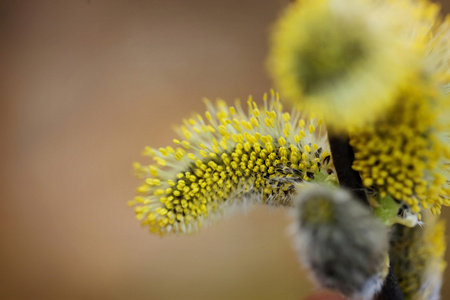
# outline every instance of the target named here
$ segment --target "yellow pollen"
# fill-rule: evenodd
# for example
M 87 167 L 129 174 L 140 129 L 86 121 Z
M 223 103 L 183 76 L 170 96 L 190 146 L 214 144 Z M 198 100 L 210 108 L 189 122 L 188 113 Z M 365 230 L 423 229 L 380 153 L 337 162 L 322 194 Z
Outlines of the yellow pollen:
M 318 171 L 328 177 L 327 169 L 321 168 L 319 163 L 323 163 L 324 157 L 319 158 L 317 152 L 310 156 L 311 146 L 316 152 L 319 146 L 315 144 L 313 135 L 308 141 L 314 146 L 305 145 L 302 141 L 305 134 L 297 124 L 298 112 L 288 113 L 282 111 L 282 107 L 279 103 L 267 102 L 260 108 L 251 99 L 248 103 L 249 111 L 245 115 L 241 106 L 229 107 L 222 101 L 215 105 L 207 103 L 209 111 L 205 113 L 205 121 L 198 115 L 194 118 L 188 119 L 179 130 L 185 139 L 174 139 L 173 143 L 180 146 L 175 149 L 171 147 L 160 148 L 157 153 L 148 146 L 147 151 L 160 167 L 134 164 L 135 172 L 145 182 L 136 189 L 137 197 L 127 203 L 136 208 L 136 217 L 152 232 L 162 234 L 173 232 L 186 232 L 197 230 L 213 215 L 220 211 L 227 202 L 231 205 L 240 197 L 251 197 L 262 203 L 268 201 L 277 205 L 288 205 L 295 190 L 293 183 L 304 180 L 313 181 Z M 316 124 L 317 120 L 308 120 L 308 124 Z M 328 145 L 321 145 L 325 153 Z M 294 136 L 294 132 L 301 133 Z

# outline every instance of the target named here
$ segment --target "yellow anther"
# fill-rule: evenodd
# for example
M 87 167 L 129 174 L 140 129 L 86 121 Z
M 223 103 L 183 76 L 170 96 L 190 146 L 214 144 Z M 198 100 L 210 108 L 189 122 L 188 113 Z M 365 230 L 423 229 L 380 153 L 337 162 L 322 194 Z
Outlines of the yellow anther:
M 227 144 L 226 140 L 222 140 L 220 143 L 220 145 L 225 151 L 227 148 Z
M 227 112 L 223 110 L 218 113 L 217 114 L 217 118 L 220 120 L 222 120 L 226 118 L 227 116 Z
M 299 130 L 299 134 L 300 138 L 302 138 L 306 136 L 305 132 L 303 130 Z
M 374 183 L 372 178 L 366 178 L 363 180 L 363 184 L 368 187 L 371 187 L 373 184 Z
M 271 111 L 269 114 L 269 116 L 270 118 L 274 119 L 278 116 L 277 115 L 275 111 Z
M 265 121 L 265 125 L 268 127 L 274 127 L 273 119 L 269 118 L 265 118 L 264 121 Z
M 164 189 L 158 189 L 154 191 L 154 195 L 156 196 L 160 196 L 160 195 L 164 194 Z
M 213 133 L 217 132 L 216 131 L 213 126 L 209 125 L 206 126 L 206 131 Z
M 154 157 L 154 159 L 157 163 L 157 164 L 162 166 L 166 166 L 166 160 L 163 159 L 159 157 Z
M 159 179 L 155 178 L 148 178 L 144 181 L 150 186 L 160 186 L 161 183 Z
M 162 155 L 167 156 L 169 155 L 168 151 L 164 148 L 159 148 L 159 151 Z
M 227 127 L 225 125 L 221 125 L 219 126 L 218 127 L 219 133 L 223 136 L 228 134 Z
M 154 176 L 158 176 L 158 170 L 157 166 L 149 166 L 150 174 Z
M 146 194 L 150 189 L 151 188 L 147 185 L 142 185 L 140 186 L 136 189 L 137 193 L 144 194 Z
M 162 215 L 166 215 L 168 212 L 168 210 L 164 208 L 159 207 L 159 209 L 158 207 L 155 211 L 159 214 Z
M 242 121 L 241 123 L 242 127 L 243 127 L 248 130 L 252 130 L 253 128 L 252 124 L 251 123 L 251 122 L 246 121 Z
M 185 138 L 188 139 L 190 138 L 191 134 L 188 130 L 183 130 L 182 132 Z
M 284 133 L 285 137 L 288 137 L 290 133 L 291 127 L 289 123 L 286 123 L 283 130 L 283 135 Z
M 167 145 L 166 150 L 169 152 L 167 153 L 173 154 L 175 151 L 172 147 L 168 146 Z
M 175 159 L 179 161 L 183 158 L 184 154 L 186 153 L 185 150 L 184 150 L 180 148 L 178 148 L 175 153 L 174 156 Z
M 250 120 L 251 122 L 255 127 L 259 127 L 259 123 L 257 119 L 258 118 L 253 117 L 252 116 Z

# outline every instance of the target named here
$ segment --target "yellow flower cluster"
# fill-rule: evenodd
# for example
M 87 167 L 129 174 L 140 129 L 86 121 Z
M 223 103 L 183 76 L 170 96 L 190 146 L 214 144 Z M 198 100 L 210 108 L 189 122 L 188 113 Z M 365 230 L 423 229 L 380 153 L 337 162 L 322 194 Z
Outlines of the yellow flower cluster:
M 373 121 L 392 104 L 392 95 L 400 84 L 407 82 L 409 78 L 418 72 L 418 55 L 422 50 L 421 43 L 425 34 L 429 12 L 425 13 L 420 5 L 415 6 L 408 0 L 403 1 L 339 0 L 318 0 L 314 1 L 294 1 L 274 28 L 269 66 L 269 70 L 283 95 L 292 102 L 300 104 L 304 108 L 323 115 L 328 125 L 336 131 L 344 130 L 350 127 L 360 127 Z
M 401 91 L 397 97 L 396 104 L 381 118 L 373 125 L 352 133 L 350 143 L 353 147 L 355 154 L 355 160 L 353 168 L 359 172 L 366 187 L 374 189 L 383 197 L 390 194 L 395 200 L 407 203 L 414 212 L 418 213 L 421 208 L 430 209 L 434 213 L 440 213 L 441 205 L 450 205 L 450 192 L 445 171 L 441 168 L 448 162 L 449 156 L 448 146 L 438 135 L 441 128 L 437 127 L 438 110 L 443 107 L 433 103 L 433 98 L 442 96 L 433 92 L 432 87 L 425 87 L 419 84 L 409 85 Z
M 448 18 L 441 22 L 437 6 L 426 1 L 411 2 L 403 0 L 411 3 L 410 9 L 420 12 L 420 21 L 409 29 L 422 41 L 422 53 L 419 76 L 397 89 L 397 93 L 392 97 L 393 107 L 386 109 L 384 116 L 379 117 L 375 123 L 352 132 L 351 143 L 355 151 L 354 169 L 360 172 L 365 186 L 377 190 L 382 198 L 388 194 L 396 200 L 409 204 L 414 212 L 418 213 L 422 208 L 429 209 L 435 214 L 439 214 L 442 205 L 449 206 L 450 187 L 448 179 L 450 174 L 450 150 L 449 146 L 450 114 L 450 84 L 450 50 L 448 46 L 450 39 L 450 23 Z
M 275 27 L 269 66 L 275 80 L 286 97 L 308 109 L 323 115 L 330 131 L 342 133 L 351 132 L 351 143 L 355 152 L 354 170 L 359 171 L 365 186 L 374 190 L 382 197 L 389 195 L 396 200 L 409 204 L 416 214 L 423 208 L 439 214 L 442 205 L 450 205 L 448 179 L 450 174 L 448 145 L 450 124 L 449 84 L 450 74 L 450 19 L 440 20 L 438 6 L 425 0 L 412 1 L 408 0 L 328 0 L 306 1 L 293 2 Z
M 315 181 L 336 180 L 329 150 L 326 133 L 322 120 L 317 118 L 308 118 L 299 111 L 294 109 L 292 113 L 284 112 L 276 94 L 272 93 L 272 99 L 268 102 L 264 96 L 264 106 L 260 107 L 249 98 L 247 114 L 240 105 L 228 106 L 221 100 L 215 106 L 207 102 L 208 109 L 204 116 L 198 115 L 194 118 L 185 121 L 178 131 L 184 140 L 173 139 L 175 145 L 157 149 L 147 147 L 143 154 L 149 156 L 157 163 L 152 165 L 135 164 L 136 173 L 145 181 L 137 190 L 138 195 L 129 204 L 135 207 L 137 219 L 152 232 L 162 234 L 172 232 L 193 232 L 226 207 L 245 202 L 258 202 L 271 205 L 289 205 L 297 183 L 305 181 Z

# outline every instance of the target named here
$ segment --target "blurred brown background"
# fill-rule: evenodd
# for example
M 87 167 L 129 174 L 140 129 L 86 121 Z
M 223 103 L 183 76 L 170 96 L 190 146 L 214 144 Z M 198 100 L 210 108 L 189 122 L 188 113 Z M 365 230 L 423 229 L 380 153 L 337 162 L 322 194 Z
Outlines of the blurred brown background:
M 0 0 L 0 131 L 2 136 L 0 179 L 0 299 L 301 299 L 315 290 L 296 259 L 285 229 L 289 222 L 282 209 L 257 208 L 246 215 L 236 215 L 193 236 L 160 238 L 147 233 L 134 218 L 134 211 L 126 205 L 139 181 L 131 176 L 132 161 L 141 160 L 140 153 L 145 145 L 157 147 L 168 145 L 174 137 L 172 127 L 193 112 L 204 110 L 201 98 L 245 99 L 250 93 L 257 99 L 272 87 L 265 70 L 268 28 L 288 0 L 257 1 L 253 0 L 209 1 L 205 0 L 151 1 L 89 0 L 75 1 L 10 1 Z M 445 290 L 443 299 L 450 299 L 450 291 Z

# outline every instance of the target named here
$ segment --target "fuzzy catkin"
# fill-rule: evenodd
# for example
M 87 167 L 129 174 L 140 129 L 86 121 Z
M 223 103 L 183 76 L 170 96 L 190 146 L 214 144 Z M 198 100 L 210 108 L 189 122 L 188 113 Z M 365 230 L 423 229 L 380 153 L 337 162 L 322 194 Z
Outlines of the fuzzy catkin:
M 359 299 L 370 300 L 381 287 L 388 270 L 388 235 L 387 228 L 371 214 L 369 208 L 364 206 L 354 199 L 348 191 L 333 189 L 311 183 L 307 188 L 299 188 L 296 196 L 295 221 L 293 225 L 293 233 L 298 255 L 301 261 L 311 272 L 314 278 L 319 285 L 326 288 L 335 290 L 352 299 Z

